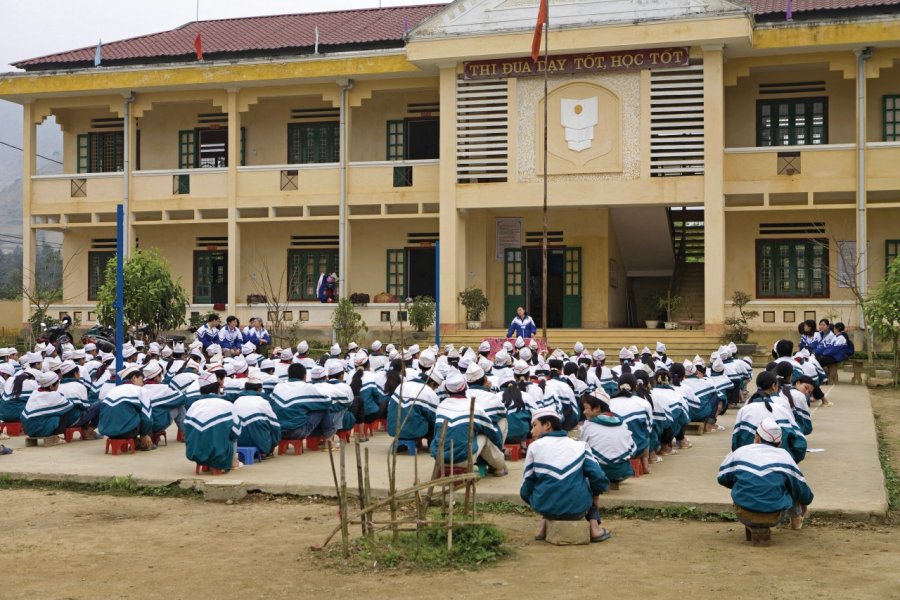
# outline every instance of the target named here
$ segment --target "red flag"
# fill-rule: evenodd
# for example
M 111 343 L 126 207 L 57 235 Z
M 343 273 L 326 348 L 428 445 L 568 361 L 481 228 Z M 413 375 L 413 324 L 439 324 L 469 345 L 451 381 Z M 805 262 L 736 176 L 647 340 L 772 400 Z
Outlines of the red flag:
M 202 61 L 203 59 L 202 44 L 202 40 L 201 35 L 202 34 L 198 33 L 195 39 L 194 44 L 196 55 L 198 61 Z
M 540 49 L 543 29 L 548 20 L 548 0 L 541 0 L 533 39 L 531 56 L 533 61 L 537 61 L 540 54 Z

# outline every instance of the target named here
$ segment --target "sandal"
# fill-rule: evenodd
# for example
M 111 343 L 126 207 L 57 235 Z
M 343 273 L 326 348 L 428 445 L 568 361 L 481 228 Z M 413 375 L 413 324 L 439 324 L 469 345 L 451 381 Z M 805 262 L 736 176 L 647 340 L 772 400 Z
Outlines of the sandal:
M 596 543 L 603 542 L 611 538 L 613 534 L 608 530 L 602 527 L 602 533 L 598 536 L 591 536 L 590 541 L 592 543 Z
M 693 447 L 692 443 L 686 440 L 682 441 L 684 442 L 679 442 L 677 445 L 677 449 L 683 450 L 685 449 L 689 449 Z
M 4 445 L 0 445 L 0 455 L 7 455 L 13 453 L 13 449 L 9 448 Z

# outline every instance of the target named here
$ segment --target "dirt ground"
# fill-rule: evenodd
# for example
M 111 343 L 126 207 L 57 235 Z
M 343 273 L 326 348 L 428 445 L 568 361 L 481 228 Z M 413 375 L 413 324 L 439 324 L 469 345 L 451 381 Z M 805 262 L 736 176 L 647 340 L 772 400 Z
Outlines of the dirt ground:
M 0 598 L 178 599 L 335 597 L 390 598 L 473 598 L 486 596 L 520 599 L 614 593 L 617 598 L 647 598 L 675 593 L 684 598 L 832 598 L 877 599 L 900 598 L 900 526 L 816 523 L 800 531 L 774 530 L 772 547 L 756 548 L 745 545 L 739 524 L 670 521 L 608 520 L 603 523 L 614 532 L 614 539 L 600 545 L 560 548 L 531 540 L 537 520 L 515 515 L 487 515 L 507 533 L 515 555 L 494 567 L 470 573 L 451 572 L 414 574 L 387 571 L 350 575 L 323 567 L 308 548 L 319 543 L 337 522 L 333 505 L 260 498 L 235 505 L 208 504 L 200 500 L 108 496 L 26 489 L 1 491 Z M 900 393 L 895 390 L 873 394 L 873 403 L 893 444 L 895 465 L 900 465 Z

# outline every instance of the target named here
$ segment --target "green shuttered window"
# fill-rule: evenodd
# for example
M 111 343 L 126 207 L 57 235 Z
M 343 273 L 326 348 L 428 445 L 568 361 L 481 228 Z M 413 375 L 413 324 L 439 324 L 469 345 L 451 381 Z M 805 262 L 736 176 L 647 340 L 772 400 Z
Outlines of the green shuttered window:
M 757 297 L 764 298 L 789 297 L 829 297 L 828 274 L 828 240 L 780 240 L 757 240 L 757 258 L 756 263 Z

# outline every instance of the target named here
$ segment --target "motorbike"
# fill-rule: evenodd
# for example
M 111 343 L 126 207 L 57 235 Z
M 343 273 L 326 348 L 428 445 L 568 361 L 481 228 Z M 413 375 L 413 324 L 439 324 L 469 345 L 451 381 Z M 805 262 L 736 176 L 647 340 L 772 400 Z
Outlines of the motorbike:
M 72 339 L 69 330 L 72 324 L 72 318 L 66 315 L 59 323 L 48 328 L 45 323 L 41 323 L 41 335 L 37 339 L 37 343 L 52 344 L 57 350 L 57 352 L 61 352 L 61 345 L 71 343 Z

